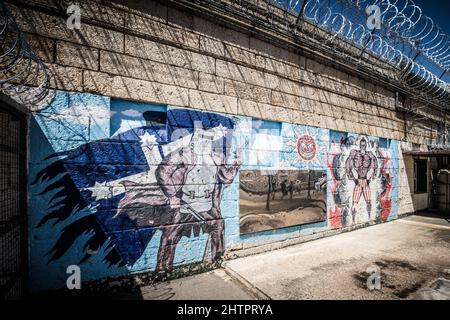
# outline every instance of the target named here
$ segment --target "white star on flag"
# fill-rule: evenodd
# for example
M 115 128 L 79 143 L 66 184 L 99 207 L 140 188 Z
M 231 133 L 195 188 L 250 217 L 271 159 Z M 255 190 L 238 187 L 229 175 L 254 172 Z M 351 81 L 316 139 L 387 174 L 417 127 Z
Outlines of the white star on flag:
M 153 146 L 157 144 L 157 139 L 155 135 L 151 135 L 147 132 L 145 132 L 144 135 L 140 136 L 139 136 L 142 147 L 148 147 L 153 150 Z
M 112 198 L 112 192 L 110 187 L 105 184 L 101 184 L 96 181 L 94 186 L 89 188 L 83 188 L 80 190 L 88 190 L 92 192 L 92 197 L 93 197 L 97 200 L 107 199 Z
M 211 129 L 214 133 L 214 140 L 216 140 L 225 136 L 227 132 L 227 128 L 225 127 L 221 124 L 218 124 L 220 125 Z

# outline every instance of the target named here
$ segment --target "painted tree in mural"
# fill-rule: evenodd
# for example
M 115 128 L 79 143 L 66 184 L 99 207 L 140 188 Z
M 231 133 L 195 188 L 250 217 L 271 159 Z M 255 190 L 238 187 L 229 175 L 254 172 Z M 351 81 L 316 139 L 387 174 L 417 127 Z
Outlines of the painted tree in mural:
M 56 160 L 37 174 L 34 184 L 49 183 L 42 193 L 55 192 L 48 212 L 39 223 L 38 227 L 48 223 L 68 223 L 52 249 L 50 261 L 58 259 L 84 234 L 93 234 L 82 248 L 86 253 L 80 263 L 86 261 L 90 256 L 88 252 L 97 250 L 106 244 L 109 250 L 104 259 L 112 265 L 133 265 L 142 255 L 157 230 L 161 230 L 162 234 L 158 251 L 157 271 L 172 271 L 176 247 L 182 237 L 198 236 L 202 232 L 208 234 L 212 259 L 219 259 L 224 251 L 224 223 L 221 213 L 220 204 L 223 191 L 234 179 L 241 163 L 240 155 L 230 152 L 234 123 L 232 119 L 222 115 L 174 108 L 166 113 L 156 112 L 147 113 L 147 125 L 117 134 L 110 138 L 84 144 L 74 149 L 52 155 L 46 160 Z M 74 220 L 75 212 L 83 208 L 90 208 L 93 213 Z

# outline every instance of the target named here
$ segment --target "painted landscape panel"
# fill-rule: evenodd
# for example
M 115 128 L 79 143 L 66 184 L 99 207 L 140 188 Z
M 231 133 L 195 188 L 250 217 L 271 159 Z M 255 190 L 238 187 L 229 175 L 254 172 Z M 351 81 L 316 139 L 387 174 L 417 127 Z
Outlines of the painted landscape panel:
M 292 226 L 317 222 L 326 221 L 326 193 L 327 179 L 326 172 L 321 170 L 241 170 L 240 175 L 240 233 L 243 234 L 276 229 Z

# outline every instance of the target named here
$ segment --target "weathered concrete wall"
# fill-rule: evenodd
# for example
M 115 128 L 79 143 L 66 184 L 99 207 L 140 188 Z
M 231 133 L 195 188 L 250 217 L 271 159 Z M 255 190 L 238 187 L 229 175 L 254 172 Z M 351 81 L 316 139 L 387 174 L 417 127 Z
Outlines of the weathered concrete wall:
M 63 286 L 67 265 L 80 264 L 84 281 L 131 272 L 151 271 L 170 272 L 175 268 L 201 262 L 216 262 L 226 253 L 228 257 L 269 248 L 273 248 L 370 224 L 384 222 L 398 217 L 400 184 L 399 175 L 399 142 L 395 140 L 288 123 L 267 122 L 254 118 L 167 105 L 142 103 L 90 94 L 58 91 L 54 101 L 33 115 L 30 131 L 29 188 L 30 236 L 32 289 L 37 290 Z M 304 224 L 254 233 L 240 234 L 240 219 L 239 170 L 272 171 L 321 170 L 326 177 L 325 189 L 313 187 L 314 192 L 325 192 L 324 219 Z M 300 146 L 297 141 L 306 136 L 309 144 Z M 268 124 L 281 130 L 266 131 Z
M 419 194 L 414 194 L 414 207 L 416 211 L 419 210 L 427 209 L 428 208 L 429 194 L 427 193 L 421 193 Z
M 427 158 L 422 157 L 414 157 L 411 155 L 403 155 L 404 160 L 403 161 L 406 174 L 405 179 L 405 191 L 400 194 L 404 194 L 405 204 L 407 208 L 411 212 L 422 210 L 428 208 L 429 200 L 429 192 L 425 193 L 414 193 L 414 161 L 416 158 L 419 159 L 427 160 Z M 428 177 L 430 173 L 430 164 L 429 162 L 427 172 Z M 431 190 L 431 181 L 428 181 L 429 185 L 428 190 Z M 402 161 L 399 162 L 402 163 Z
M 400 153 L 399 167 L 400 193 L 400 199 L 399 197 L 400 205 L 399 212 L 415 212 L 414 203 L 414 186 L 413 182 L 414 168 L 414 161 L 412 156 L 408 155 L 404 155 Z
M 158 263 L 158 235 L 127 232 L 132 242 L 143 241 L 131 255 L 124 258 L 123 251 L 98 254 L 98 250 L 109 250 L 119 242 L 104 243 L 110 232 L 118 231 L 118 225 L 106 231 L 101 225 L 89 226 L 93 236 L 88 244 L 77 238 L 73 239 L 75 253 L 65 254 L 69 247 L 65 242 L 75 227 L 66 221 L 92 215 L 90 210 L 75 214 L 81 200 L 87 209 L 92 204 L 83 197 L 95 179 L 98 188 L 108 193 L 110 188 L 103 185 L 113 175 L 119 178 L 138 173 L 138 168 L 121 167 L 112 160 L 100 171 L 109 178 L 99 179 L 96 150 L 90 150 L 99 141 L 112 139 L 127 128 L 131 132 L 146 125 L 143 112 L 150 111 L 194 109 L 208 117 L 220 112 L 223 126 L 236 119 L 260 119 L 326 129 L 328 138 L 334 130 L 341 133 L 344 142 L 326 140 L 326 157 L 340 155 L 347 157 L 363 137 L 382 150 L 390 161 L 383 174 L 380 159 L 379 190 L 372 204 L 384 221 L 413 211 L 408 161 L 403 160 L 399 141 L 405 139 L 410 143 L 423 144 L 433 138 L 433 131 L 426 126 L 412 126 L 406 132 L 404 116 L 395 110 L 395 92 L 362 79 L 355 75 L 342 72 L 338 68 L 263 41 L 250 34 L 236 31 L 192 14 L 182 12 L 153 1 L 101 4 L 95 0 L 81 3 L 82 24 L 80 30 L 68 30 L 65 12 L 69 2 L 61 0 L 46 1 L 24 0 L 11 3 L 10 7 L 33 47 L 53 72 L 53 87 L 69 93 L 60 92 L 50 106 L 43 105 L 34 113 L 33 132 L 30 136 L 30 176 L 33 180 L 39 172 L 47 173 L 49 181 L 37 179 L 30 186 L 30 212 L 34 212 L 29 231 L 35 236 L 31 244 L 32 261 L 35 265 L 35 288 L 57 287 L 63 283 L 67 262 L 76 263 L 90 249 L 84 269 L 88 279 L 135 271 L 154 270 Z M 377 221 L 375 216 L 363 218 L 351 224 L 344 219 L 352 208 L 351 201 L 354 191 L 351 180 L 342 191 L 335 191 L 344 178 L 332 177 L 335 166 L 321 162 L 328 175 L 327 208 L 333 210 L 332 218 L 318 225 L 281 229 L 274 232 L 241 237 L 236 229 L 239 213 L 236 208 L 239 198 L 227 191 L 222 196 L 231 207 L 223 207 L 220 220 L 225 219 L 225 247 L 231 257 L 238 250 L 259 250 L 278 247 Z M 193 238 L 183 238 L 183 245 L 164 244 L 171 249 L 185 248 L 175 259 L 175 266 L 202 261 L 207 235 L 196 237 L 197 228 Z M 46 185 L 66 170 L 75 170 L 74 166 L 90 178 L 76 178 L 69 174 L 64 180 L 81 193 L 74 199 L 55 202 L 67 194 Z M 55 152 L 88 152 L 92 152 L 85 162 L 69 165 L 45 158 Z M 57 213 L 65 215 L 63 220 L 52 214 L 45 221 L 39 221 L 61 204 L 70 205 Z M 46 250 L 51 250 L 57 244 L 55 260 L 49 263 L 41 259 Z M 213 228 L 202 232 L 219 233 L 212 248 L 220 248 L 220 222 Z M 339 204 L 334 196 L 341 193 L 351 200 Z M 49 276 L 49 283 L 38 283 L 43 272 Z M 116 266 L 112 269 L 103 263 L 105 255 Z M 160 256 L 175 258 L 170 250 Z M 236 190 L 235 180 L 227 190 Z M 59 242 L 57 234 L 62 234 L 66 239 Z M 122 120 L 113 113 L 121 111 Z M 142 243 L 151 247 L 146 251 Z
M 44 41 L 30 34 L 33 43 L 40 41 L 39 50 L 49 63 L 56 75 L 58 89 L 74 91 L 83 91 L 115 97 L 143 101 L 211 109 L 274 120 L 313 125 L 401 140 L 403 136 L 403 118 L 394 111 L 394 93 L 337 70 L 252 37 L 212 23 L 201 18 L 150 2 L 140 11 L 111 4 L 107 18 L 95 14 L 95 6 L 82 7 L 82 12 L 88 17 L 79 31 L 72 31 L 66 28 L 64 18 L 21 7 L 12 7 L 24 31 L 45 37 Z M 93 26 L 94 23 L 113 23 L 115 30 L 104 27 Z M 47 7 L 58 6 L 51 3 Z

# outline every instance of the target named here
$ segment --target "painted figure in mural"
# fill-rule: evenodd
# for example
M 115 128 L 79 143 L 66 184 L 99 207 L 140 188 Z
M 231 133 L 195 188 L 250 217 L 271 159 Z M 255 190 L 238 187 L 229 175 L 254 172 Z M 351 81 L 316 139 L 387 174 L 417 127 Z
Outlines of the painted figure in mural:
M 323 172 L 321 177 L 315 182 L 315 188 L 317 191 L 326 192 L 327 176 L 326 172 Z
M 284 178 L 280 184 L 281 191 L 282 193 L 281 200 L 285 199 L 284 198 L 288 193 L 288 189 L 287 180 L 285 179 Z
M 361 217 L 358 222 L 373 220 L 384 222 L 397 214 L 398 206 L 398 176 L 396 172 L 398 164 L 398 144 L 395 140 L 350 134 L 336 131 L 330 131 L 330 150 L 328 158 L 330 177 L 328 185 L 331 192 L 329 211 L 329 220 L 332 228 L 339 228 L 356 222 L 355 216 Z M 367 215 L 362 212 L 355 212 L 362 196 L 366 202 Z
M 220 209 L 220 200 L 223 189 L 232 182 L 236 175 L 241 162 L 240 155 L 236 155 L 235 164 L 227 165 L 223 152 L 213 148 L 212 144 L 215 139 L 215 132 L 209 132 L 198 128 L 194 133 L 189 147 L 174 152 L 165 158 L 156 171 L 158 182 L 168 199 L 170 207 L 173 211 L 171 225 L 164 229 L 158 254 L 158 271 L 171 271 L 176 247 L 182 236 L 190 237 L 192 230 L 197 237 L 200 230 L 209 234 L 210 239 L 212 260 L 214 261 L 220 258 L 224 252 L 224 223 Z
M 204 113 L 180 109 L 173 109 L 157 125 L 147 125 L 122 132 L 108 139 L 93 141 L 73 149 L 52 155 L 48 159 L 58 158 L 38 173 L 33 185 L 44 184 L 44 193 L 60 190 L 54 196 L 47 213 L 36 226 L 40 227 L 53 220 L 55 224 L 75 216 L 78 210 L 90 208 L 92 213 L 70 223 L 66 226 L 50 252 L 50 262 L 59 258 L 84 234 L 93 235 L 84 246 L 92 251 L 98 250 L 103 246 L 107 253 L 103 260 L 112 265 L 132 267 L 143 255 L 157 231 L 161 231 L 160 244 L 158 249 L 156 271 L 172 271 L 176 248 L 182 237 L 199 237 L 201 233 L 208 234 L 208 243 L 204 255 L 210 251 L 212 260 L 219 259 L 224 251 L 224 221 L 221 214 L 220 203 L 224 189 L 231 183 L 237 174 L 241 161 L 240 152 L 230 153 L 235 121 L 220 114 Z M 86 253 L 79 264 L 90 258 L 90 254 Z
M 294 198 L 293 197 L 294 189 L 294 181 L 291 180 L 289 183 L 289 187 L 288 188 L 290 199 Z
M 369 185 L 371 180 L 376 176 L 376 171 L 378 167 L 378 161 L 373 152 L 367 150 L 367 139 L 361 138 L 359 146 L 359 150 L 355 149 L 351 150 L 350 154 L 345 163 L 345 168 L 348 179 L 354 181 L 355 185 L 353 192 L 351 213 L 352 211 L 353 222 L 355 222 L 356 211 L 355 207 L 359 202 L 362 195 L 366 203 L 368 216 L 370 217 L 372 208 L 371 201 L 371 190 Z M 367 175 L 372 168 L 372 173 L 370 177 Z
M 270 188 L 271 192 L 271 200 L 275 200 L 277 185 L 277 181 L 275 176 L 270 176 L 271 190 Z
M 226 128 L 221 127 L 217 130 L 205 130 L 197 125 L 188 146 L 174 151 L 166 156 L 158 166 L 155 172 L 157 183 L 152 186 L 144 186 L 127 181 L 125 185 L 129 187 L 124 198 L 119 202 L 119 209 L 132 208 L 122 212 L 135 222 L 140 210 L 135 205 L 137 199 L 150 205 L 146 212 L 142 212 L 144 217 L 142 223 L 137 222 L 137 227 L 145 227 L 149 225 L 145 217 L 157 217 L 157 221 L 153 220 L 152 225 L 159 228 L 162 232 L 158 254 L 156 271 L 172 271 L 176 247 L 182 237 L 200 236 L 200 231 L 208 234 L 212 260 L 216 261 L 221 257 L 224 251 L 224 223 L 220 209 L 220 202 L 223 189 L 231 183 L 237 174 L 241 161 L 240 154 L 235 154 L 234 164 L 227 165 L 222 146 L 218 148 L 213 146 L 214 141 L 222 139 L 225 134 Z M 151 191 L 146 198 L 143 198 L 143 188 Z

